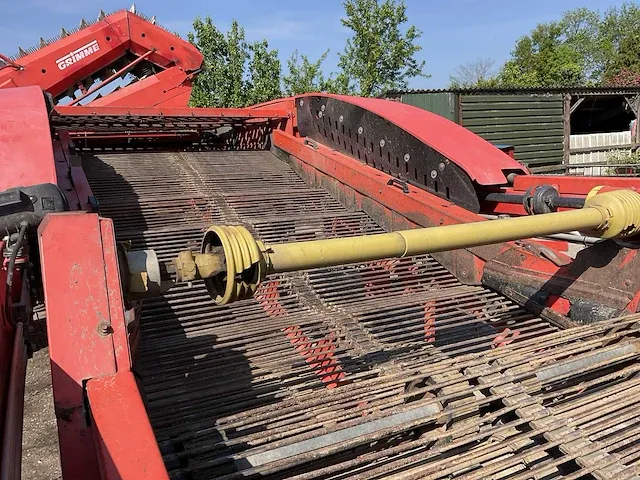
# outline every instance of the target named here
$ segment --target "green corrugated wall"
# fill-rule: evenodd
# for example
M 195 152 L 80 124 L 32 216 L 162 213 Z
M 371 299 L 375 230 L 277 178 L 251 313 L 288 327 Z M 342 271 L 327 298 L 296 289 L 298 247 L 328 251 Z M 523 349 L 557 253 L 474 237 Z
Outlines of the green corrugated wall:
M 503 95 L 492 94 L 488 95 L 478 94 L 476 95 L 461 95 L 462 125 L 494 144 L 508 144 L 514 146 L 516 159 L 531 166 L 563 163 L 563 104 L 562 95 L 537 95 L 533 94 Z
M 457 95 L 453 93 L 441 93 L 430 93 L 424 94 L 416 93 L 402 94 L 401 99 L 402 103 L 409 104 L 429 111 L 435 113 L 452 121 L 457 121 L 456 114 L 457 107 L 456 102 Z

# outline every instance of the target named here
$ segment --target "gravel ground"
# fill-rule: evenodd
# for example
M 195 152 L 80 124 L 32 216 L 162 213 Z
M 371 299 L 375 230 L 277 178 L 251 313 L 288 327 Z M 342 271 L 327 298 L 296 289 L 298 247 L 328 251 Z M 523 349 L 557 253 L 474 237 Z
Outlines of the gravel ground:
M 22 454 L 22 478 L 32 480 L 57 480 L 62 478 L 59 457 L 59 450 L 56 423 L 54 412 L 48 347 L 36 352 L 27 364 L 26 378 Z

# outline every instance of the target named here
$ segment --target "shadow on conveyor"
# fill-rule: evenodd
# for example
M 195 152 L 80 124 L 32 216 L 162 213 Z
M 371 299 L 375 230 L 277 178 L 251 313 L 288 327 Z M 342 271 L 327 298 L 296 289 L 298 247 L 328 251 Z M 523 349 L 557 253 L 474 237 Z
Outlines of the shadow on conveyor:
M 234 431 L 220 431 L 215 427 L 218 418 L 276 402 L 277 385 L 265 389 L 254 383 L 252 369 L 246 356 L 236 348 L 221 345 L 216 335 L 211 333 L 218 311 L 204 289 L 197 286 L 193 289 L 173 288 L 161 297 L 145 300 L 136 304 L 140 319 L 129 326 L 130 337 L 134 358 L 134 370 L 153 429 L 171 478 L 185 480 L 211 478 L 236 471 L 233 460 L 228 456 L 246 449 L 246 444 L 233 442 Z M 162 235 L 142 235 L 150 229 L 141 202 L 142 198 L 126 178 L 96 156 L 88 156 L 83 159 L 83 164 L 102 216 L 113 219 L 118 243 L 135 240 L 133 248 L 158 249 L 166 259 L 188 246 L 189 240 L 175 241 L 180 238 L 180 230 L 162 232 Z M 172 245 L 168 250 L 165 245 L 167 238 L 172 238 Z M 215 476 L 208 470 L 207 465 L 215 466 Z M 182 219 L 176 218 L 176 227 L 183 225 Z M 171 203 L 170 196 L 166 196 L 167 205 Z M 127 232 L 120 234 L 125 224 Z
M 135 225 L 135 230 L 139 232 L 147 231 L 150 227 L 140 204 L 140 198 L 135 188 L 110 165 L 102 161 L 97 155 L 83 155 L 82 164 L 96 201 L 101 216 L 111 218 L 114 222 L 116 233 L 125 229 L 130 230 L 130 225 Z M 165 202 L 167 206 L 171 204 L 171 199 L 168 195 Z M 126 240 L 118 238 L 119 241 Z M 162 194 L 165 192 L 156 192 Z
M 241 413 L 246 410 L 274 403 L 276 399 L 273 390 L 260 390 L 255 387 L 251 368 L 247 357 L 237 350 L 220 345 L 215 334 L 189 334 L 184 317 L 180 317 L 170 303 L 171 291 L 165 297 L 144 301 L 141 328 L 140 351 L 136 364 L 145 403 L 159 446 L 172 479 L 189 480 L 212 478 L 236 471 L 233 460 L 227 457 L 247 449 L 246 443 L 233 444 L 234 432 L 217 429 L 217 421 L 220 417 Z M 162 324 L 161 329 L 153 325 L 158 322 Z M 207 466 L 216 463 L 215 470 Z
M 592 268 L 595 272 L 608 266 L 624 248 L 612 240 L 597 243 L 578 252 L 573 262 L 567 267 L 563 267 L 560 271 L 561 275 L 554 275 L 539 288 L 528 292 L 529 299 L 525 302 L 524 307 L 531 312 L 540 313 L 540 305 L 546 305 L 548 296 L 552 293 L 557 296 L 561 296 L 573 285 L 574 281 L 586 272 Z M 618 310 L 610 307 L 605 307 L 598 299 L 599 294 L 612 284 L 619 282 L 619 269 L 605 269 L 598 278 L 597 284 L 599 289 L 588 296 L 593 300 L 583 299 L 574 299 L 571 304 L 571 309 L 568 315 L 571 320 L 581 323 L 591 323 L 616 317 L 622 313 L 622 309 Z M 590 278 L 593 285 L 595 276 L 595 275 Z M 610 273 L 608 279 L 606 273 Z

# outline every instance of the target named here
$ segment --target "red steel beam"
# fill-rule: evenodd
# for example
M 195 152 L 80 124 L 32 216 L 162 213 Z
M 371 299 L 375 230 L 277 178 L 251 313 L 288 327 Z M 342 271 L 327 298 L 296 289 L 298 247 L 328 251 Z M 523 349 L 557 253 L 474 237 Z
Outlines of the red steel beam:
M 121 106 L 142 105 L 152 107 L 183 107 L 189 103 L 191 93 L 194 74 L 186 74 L 180 67 L 175 66 L 127 85 L 122 88 L 112 91 L 106 95 L 92 100 L 91 105 L 96 107 L 101 106 Z
M 168 480 L 169 476 L 165 467 L 134 376 L 131 372 L 125 371 L 109 376 L 92 379 L 87 382 L 87 391 L 94 427 L 99 459 L 103 480 Z
M 282 109 L 260 109 L 238 108 L 203 108 L 173 107 L 147 107 L 125 106 L 97 106 L 88 105 L 86 106 L 57 106 L 55 109 L 57 113 L 63 116 L 130 116 L 143 117 L 147 116 L 156 117 L 160 116 L 194 118 L 210 117 L 215 118 L 244 118 L 277 119 L 289 117 L 289 111 Z
M 554 186 L 560 194 L 573 195 L 587 195 L 594 187 L 605 185 L 608 187 L 623 188 L 640 188 L 640 178 L 628 177 L 616 177 L 612 176 L 600 177 L 578 176 L 520 175 L 515 177 L 513 185 L 513 190 L 520 192 L 524 192 L 531 187 L 542 184 L 548 184 Z

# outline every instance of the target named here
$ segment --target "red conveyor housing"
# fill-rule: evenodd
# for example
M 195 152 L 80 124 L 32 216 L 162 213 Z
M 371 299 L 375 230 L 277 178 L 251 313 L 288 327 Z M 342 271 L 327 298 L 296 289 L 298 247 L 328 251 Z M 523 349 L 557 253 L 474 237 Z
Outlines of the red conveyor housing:
M 47 40 L 42 39 L 39 47 L 26 51 L 20 50 L 19 54 L 11 58 L 0 55 L 0 89 L 14 87 L 37 85 L 52 95 L 54 104 L 90 103 L 95 106 L 104 105 L 133 106 L 187 106 L 194 76 L 201 68 L 203 57 L 196 47 L 167 31 L 155 23 L 155 19 L 148 19 L 134 12 L 122 10 L 109 15 L 100 14 L 97 20 L 92 24 L 82 21 L 79 29 L 72 31 L 63 30 L 58 38 Z

